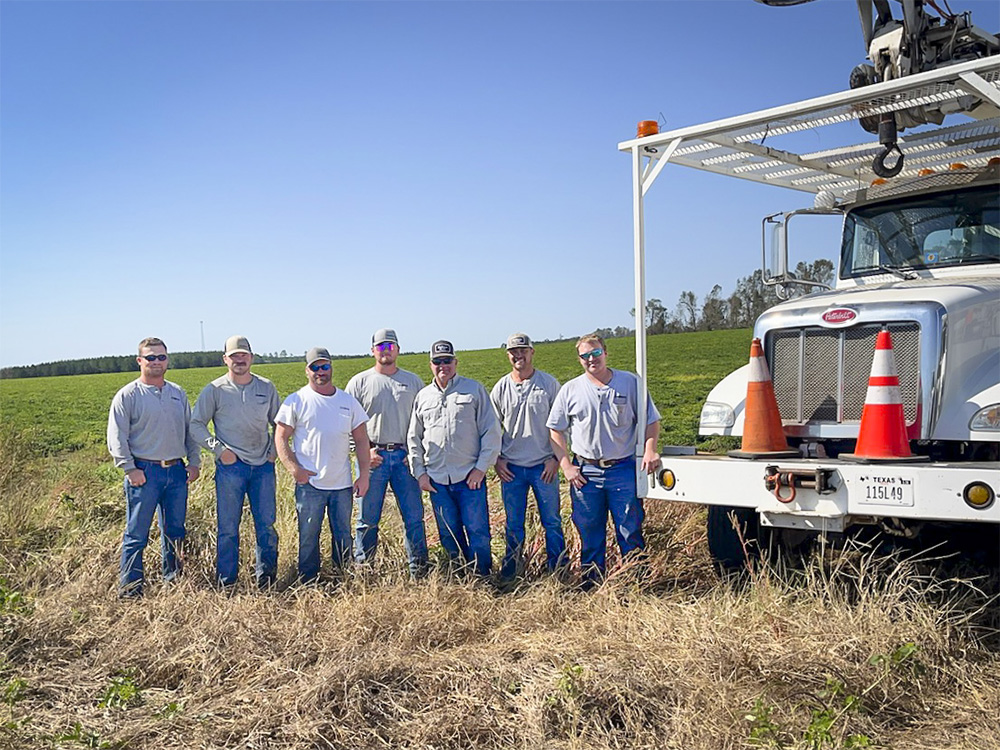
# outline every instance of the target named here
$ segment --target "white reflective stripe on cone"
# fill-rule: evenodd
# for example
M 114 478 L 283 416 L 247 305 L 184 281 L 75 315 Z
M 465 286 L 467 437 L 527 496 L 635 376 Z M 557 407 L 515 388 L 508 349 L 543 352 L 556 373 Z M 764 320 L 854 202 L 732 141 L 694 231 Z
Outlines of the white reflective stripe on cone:
M 882 385 L 868 386 L 865 402 L 865 406 L 872 405 L 902 405 L 900 386 Z
M 884 377 L 897 376 L 894 359 L 891 349 L 876 349 L 870 376 Z
M 766 361 L 763 357 L 752 357 L 750 360 L 750 365 L 748 377 L 748 382 L 767 382 L 771 380 Z

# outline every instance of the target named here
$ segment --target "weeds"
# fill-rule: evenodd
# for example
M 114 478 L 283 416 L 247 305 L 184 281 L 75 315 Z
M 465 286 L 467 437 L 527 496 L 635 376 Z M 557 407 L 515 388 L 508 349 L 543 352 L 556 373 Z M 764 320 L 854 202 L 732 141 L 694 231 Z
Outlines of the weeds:
M 110 682 L 105 689 L 98 703 L 99 708 L 125 709 L 132 705 L 137 704 L 141 699 L 141 692 L 135 680 L 136 673 L 134 669 L 126 669 L 111 677 Z

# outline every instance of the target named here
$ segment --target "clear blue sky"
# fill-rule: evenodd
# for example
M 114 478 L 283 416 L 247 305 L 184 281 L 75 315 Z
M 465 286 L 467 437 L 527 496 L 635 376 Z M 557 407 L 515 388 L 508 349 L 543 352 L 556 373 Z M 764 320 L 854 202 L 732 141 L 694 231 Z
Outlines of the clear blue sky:
M 603 326 L 632 325 L 633 287 L 630 158 L 616 149 L 642 119 L 666 118 L 667 127 L 683 126 L 845 89 L 850 69 L 865 58 L 854 0 L 827 0 L 782 10 L 743 0 L 648 2 L 48 2 L 3 0 L 0 11 L 0 366 L 132 352 L 143 336 L 158 335 L 175 351 L 202 349 L 218 349 L 229 334 L 245 333 L 259 353 L 325 345 L 337 353 L 366 353 L 376 327 L 396 327 L 404 350 L 426 350 L 434 339 L 450 338 L 460 350 L 497 346 L 515 329 L 539 339 L 575 335 Z M 650 193 L 647 293 L 672 309 L 683 289 L 702 297 L 717 282 L 727 292 L 758 264 L 760 216 L 808 203 L 808 196 L 670 167 Z M 953 10 L 971 9 L 977 25 L 994 32 L 1000 25 L 1000 3 L 952 0 Z M 670 222 L 655 218 L 670 206 Z

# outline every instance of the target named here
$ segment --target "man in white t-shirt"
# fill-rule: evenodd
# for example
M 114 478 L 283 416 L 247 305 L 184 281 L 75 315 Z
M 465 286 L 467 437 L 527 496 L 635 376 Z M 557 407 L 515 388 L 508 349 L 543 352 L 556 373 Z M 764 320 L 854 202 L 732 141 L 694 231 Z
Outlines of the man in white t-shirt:
M 333 385 L 331 358 L 327 349 L 315 346 L 306 354 L 307 385 L 286 397 L 275 418 L 275 440 L 278 456 L 294 479 L 299 540 L 298 575 L 302 583 L 317 579 L 320 567 L 319 541 L 324 514 L 327 514 L 332 538 L 332 552 L 334 568 L 341 571 L 351 559 L 351 523 L 354 495 L 363 496 L 369 485 L 370 450 L 366 426 L 368 415 L 355 398 Z M 352 438 L 355 446 L 359 472 L 357 480 L 352 483 L 350 448 Z

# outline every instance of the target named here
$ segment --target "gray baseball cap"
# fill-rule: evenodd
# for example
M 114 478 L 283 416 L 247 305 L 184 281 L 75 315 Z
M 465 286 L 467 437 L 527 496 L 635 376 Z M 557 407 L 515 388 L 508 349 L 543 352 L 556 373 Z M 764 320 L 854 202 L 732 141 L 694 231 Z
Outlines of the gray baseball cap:
M 330 361 L 332 359 L 326 347 L 313 347 L 306 353 L 306 364 L 310 365 L 319 360 L 326 360 Z
M 382 328 L 375 332 L 372 338 L 372 345 L 374 346 L 386 342 L 390 342 L 398 345 L 399 344 L 396 332 L 392 329 L 386 328 Z
M 455 351 L 451 342 L 444 340 L 440 340 L 433 343 L 430 350 L 430 358 L 433 359 L 437 357 L 455 357 Z
M 527 334 L 518 332 L 512 334 L 507 338 L 506 345 L 506 349 L 519 348 L 533 348 L 531 340 Z
M 243 336 L 235 335 L 229 337 L 225 343 L 225 355 L 230 355 L 236 353 L 240 353 L 253 354 L 248 339 Z

